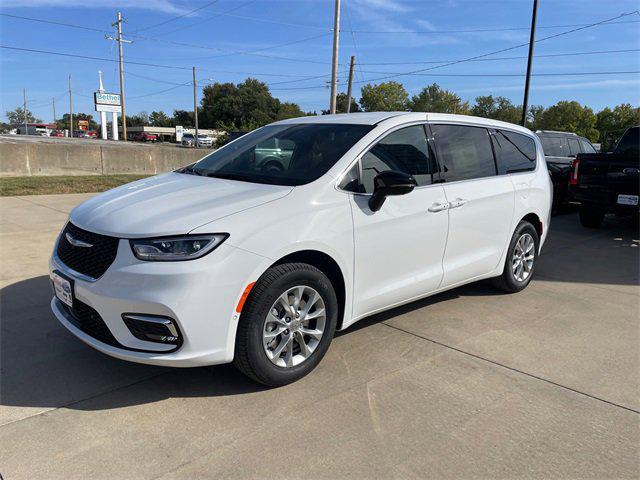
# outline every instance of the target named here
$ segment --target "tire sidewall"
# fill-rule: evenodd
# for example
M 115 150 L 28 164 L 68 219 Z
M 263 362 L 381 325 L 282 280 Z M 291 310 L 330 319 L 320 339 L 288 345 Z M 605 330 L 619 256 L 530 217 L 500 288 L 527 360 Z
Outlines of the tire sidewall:
M 512 237 L 507 254 L 503 276 L 505 280 L 513 291 L 519 291 L 525 289 L 532 279 L 536 269 L 539 249 L 539 237 L 537 232 L 531 223 L 523 221 L 517 227 Z M 514 250 L 519 239 L 526 233 L 530 234 L 532 236 L 534 243 L 534 261 L 532 269 L 527 278 L 523 281 L 519 281 L 515 278 L 512 267 L 512 261 Z
M 304 376 L 316 367 L 326 352 L 331 342 L 336 328 L 338 312 L 338 304 L 335 292 L 328 278 L 320 271 L 308 265 L 309 268 L 293 270 L 281 276 L 267 287 L 261 295 L 249 299 L 250 303 L 245 320 L 249 322 L 247 330 L 247 355 L 250 363 L 258 377 L 265 383 L 272 385 L 283 385 L 294 381 Z M 274 365 L 265 353 L 262 340 L 265 319 L 273 304 L 281 294 L 289 289 L 299 285 L 308 286 L 316 290 L 322 297 L 325 303 L 326 317 L 325 332 L 319 344 L 309 358 L 300 364 L 292 367 L 287 368 Z

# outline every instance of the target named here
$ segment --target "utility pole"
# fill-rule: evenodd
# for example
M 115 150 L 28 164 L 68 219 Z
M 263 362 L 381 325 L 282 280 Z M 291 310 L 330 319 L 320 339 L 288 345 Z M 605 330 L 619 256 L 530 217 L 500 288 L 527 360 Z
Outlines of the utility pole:
M 340 20 L 340 0 L 335 0 L 334 22 L 333 35 L 333 46 L 332 63 L 331 84 L 330 113 L 335 115 L 336 111 L 337 84 L 338 64 L 338 51 Z
M 73 118 L 72 97 L 72 90 L 71 75 L 69 75 L 69 105 L 70 125 L 70 137 L 73 137 Z
M 194 111 L 195 133 L 195 138 L 194 142 L 195 148 L 199 148 L 198 141 L 198 119 L 197 96 L 197 92 L 196 69 L 195 65 L 192 69 L 193 75 L 193 97 Z
M 53 116 L 53 123 L 57 122 L 56 121 L 56 117 L 55 102 L 55 97 L 52 97 Z
M 526 126 L 527 113 L 528 109 L 528 103 L 529 91 L 533 57 L 534 52 L 535 34 L 538 2 L 539 0 L 533 0 L 533 6 L 532 17 L 529 46 L 527 70 L 526 75 L 524 95 L 522 115 L 522 126 Z
M 25 131 L 24 135 L 28 135 L 28 128 L 27 107 L 27 103 L 26 88 L 23 88 L 23 111 Z
M 349 75 L 348 79 L 347 98 L 347 100 L 346 113 L 350 113 L 352 93 L 352 86 L 354 70 L 355 62 L 355 56 L 351 56 L 350 65 Z
M 121 12 L 117 12 L 117 21 L 111 25 L 117 28 L 117 38 L 105 35 L 105 38 L 109 40 L 113 40 L 118 42 L 119 56 L 120 87 L 121 112 L 122 116 L 123 136 L 123 141 L 127 142 L 126 119 L 125 99 L 124 88 L 123 50 L 122 43 L 132 43 L 132 41 L 122 39 L 122 24 L 124 20 L 122 17 Z M 117 133 L 113 134 L 115 140 L 117 137 Z M 117 132 L 117 124 L 115 127 Z

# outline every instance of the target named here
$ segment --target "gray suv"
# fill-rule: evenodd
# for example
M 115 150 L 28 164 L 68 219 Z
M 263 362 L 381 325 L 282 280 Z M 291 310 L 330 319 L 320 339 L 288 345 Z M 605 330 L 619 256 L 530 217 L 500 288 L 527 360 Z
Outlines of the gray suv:
M 570 173 L 573 161 L 579 153 L 597 153 L 596 149 L 589 140 L 574 133 L 544 130 L 538 130 L 536 133 L 542 144 L 548 169 L 551 175 L 554 188 L 553 208 L 554 208 L 567 201 L 571 200 L 571 196 L 568 187 Z

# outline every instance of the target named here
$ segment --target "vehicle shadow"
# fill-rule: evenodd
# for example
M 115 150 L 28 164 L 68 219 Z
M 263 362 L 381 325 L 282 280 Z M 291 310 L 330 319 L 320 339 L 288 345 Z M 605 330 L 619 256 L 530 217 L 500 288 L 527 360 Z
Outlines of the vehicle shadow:
M 202 368 L 174 369 L 135 364 L 111 358 L 83 344 L 57 322 L 50 310 L 51 287 L 47 276 L 40 276 L 8 285 L 0 290 L 0 406 L 52 408 L 61 407 L 84 410 L 101 410 L 150 403 L 173 397 L 213 397 L 250 393 L 268 389 L 247 379 L 229 365 Z M 588 230 L 581 227 L 575 214 L 553 219 L 552 233 L 540 259 L 535 281 L 583 282 L 616 285 L 638 285 L 639 253 L 637 226 L 634 220 L 610 218 L 600 230 Z M 344 335 L 415 310 L 463 296 L 483 296 L 504 295 L 485 282 L 478 282 L 414 302 L 364 319 L 338 336 Z M 139 382 L 145 382 L 145 389 L 134 389 Z

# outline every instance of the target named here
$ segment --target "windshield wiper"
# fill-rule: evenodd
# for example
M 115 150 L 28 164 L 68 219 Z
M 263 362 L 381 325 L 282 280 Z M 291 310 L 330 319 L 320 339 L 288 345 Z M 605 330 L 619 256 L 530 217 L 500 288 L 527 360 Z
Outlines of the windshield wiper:
M 202 174 L 194 169 L 195 164 L 192 164 L 177 171 L 180 173 L 182 173 L 194 175 L 201 176 Z

